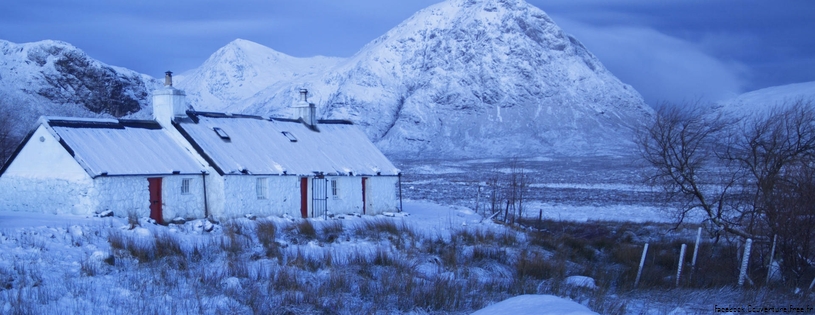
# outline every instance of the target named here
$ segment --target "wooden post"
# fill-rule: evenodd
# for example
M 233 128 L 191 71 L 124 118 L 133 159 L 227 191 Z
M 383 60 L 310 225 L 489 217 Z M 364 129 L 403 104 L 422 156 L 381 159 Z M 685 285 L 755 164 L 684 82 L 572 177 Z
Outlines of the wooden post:
M 694 252 L 692 260 L 692 269 L 695 269 L 695 264 L 696 264 L 699 246 L 700 241 L 701 237 L 702 228 L 700 227 L 699 226 L 697 233 L 696 241 L 695 245 Z
M 539 226 L 542 222 L 542 209 L 539 209 L 539 221 L 538 219 Z
M 690 276 L 692 280 L 695 273 L 696 268 L 695 267 L 698 255 L 698 252 L 700 244 L 701 237 L 702 227 L 699 227 L 697 231 L 697 235 L 695 243 L 693 256 L 692 259 L 691 272 Z
M 475 211 L 477 215 L 479 210 L 480 196 L 480 182 L 478 182 L 477 185 L 477 194 L 475 210 Z
M 747 270 L 749 259 L 752 242 L 752 239 L 748 238 L 746 241 L 742 258 L 740 273 L 739 274 L 738 285 L 741 286 L 744 284 L 745 279 L 747 275 Z
M 682 268 L 687 247 L 686 243 L 681 245 L 681 246 L 679 262 L 678 263 L 676 281 L 676 287 L 679 287 L 680 280 L 681 276 Z
M 645 260 L 648 249 L 649 244 L 645 243 L 644 247 L 639 266 L 637 275 L 635 281 L 634 287 L 636 288 L 637 287 L 641 277 L 641 275 Z
M 771 248 L 770 257 L 769 261 L 767 274 L 765 282 L 765 285 L 768 284 L 771 276 L 773 265 L 774 253 L 776 248 L 777 240 L 777 235 L 774 235 L 773 239 L 773 243 Z

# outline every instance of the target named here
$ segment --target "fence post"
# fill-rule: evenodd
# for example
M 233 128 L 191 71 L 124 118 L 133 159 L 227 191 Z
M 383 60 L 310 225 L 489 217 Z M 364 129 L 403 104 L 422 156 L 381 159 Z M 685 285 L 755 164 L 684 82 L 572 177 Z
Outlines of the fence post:
M 679 262 L 678 263 L 676 281 L 676 287 L 679 287 L 680 280 L 681 276 L 682 268 L 687 247 L 686 243 L 681 245 L 681 246 Z
M 696 241 L 695 245 L 694 252 L 692 260 L 692 270 L 695 269 L 695 265 L 697 260 L 697 256 L 699 248 L 699 245 L 701 237 L 702 228 L 700 227 L 699 226 L 697 233 Z
M 480 197 L 480 182 L 478 182 L 477 185 L 477 195 L 475 209 L 476 214 L 478 214 L 479 209 Z
M 648 243 L 645 243 L 644 247 L 639 266 L 637 275 L 635 281 L 634 287 L 636 288 L 637 287 L 641 277 L 641 275 L 645 260 L 649 245 Z
M 752 242 L 752 239 L 748 238 L 745 244 L 743 256 L 741 264 L 741 269 L 739 274 L 738 285 L 741 286 L 744 284 L 745 279 L 747 275 L 747 270 L 749 259 Z
M 773 270 L 773 263 L 775 248 L 776 250 L 777 235 L 774 235 L 773 239 L 773 243 L 771 248 L 770 257 L 769 261 L 767 274 L 765 282 L 765 285 L 768 285 L 770 280 L 771 274 Z

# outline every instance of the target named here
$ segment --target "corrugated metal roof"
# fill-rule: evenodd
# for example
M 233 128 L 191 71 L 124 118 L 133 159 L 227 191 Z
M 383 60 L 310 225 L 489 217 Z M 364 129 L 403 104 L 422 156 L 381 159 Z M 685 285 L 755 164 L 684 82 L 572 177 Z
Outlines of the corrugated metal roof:
M 299 175 L 312 175 L 317 171 L 325 174 L 358 175 L 397 175 L 399 171 L 368 139 L 365 134 L 352 124 L 341 122 L 333 122 L 318 124 L 319 131 L 313 130 L 301 122 L 297 121 L 272 119 L 241 115 L 228 116 L 221 114 L 192 113 L 193 119 L 177 123 L 178 127 L 194 144 L 200 152 L 223 174 L 282 174 Z M 215 128 L 220 129 L 217 134 Z
M 194 159 L 192 155 L 170 137 L 164 129 L 154 121 L 136 121 L 101 119 L 97 120 L 60 118 L 58 119 L 45 119 L 48 125 L 62 140 L 74 157 L 92 177 L 103 175 L 154 175 L 179 173 L 184 174 L 199 174 L 206 168 Z

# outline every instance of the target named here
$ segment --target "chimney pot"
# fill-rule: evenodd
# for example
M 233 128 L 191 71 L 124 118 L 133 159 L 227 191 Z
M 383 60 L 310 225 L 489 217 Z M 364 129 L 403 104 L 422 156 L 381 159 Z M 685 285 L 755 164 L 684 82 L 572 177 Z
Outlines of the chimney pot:
M 165 74 L 165 81 L 164 85 L 167 86 L 172 87 L 172 72 L 170 71 L 166 71 Z
M 306 89 L 300 89 L 301 101 L 307 103 L 307 98 L 308 90 Z

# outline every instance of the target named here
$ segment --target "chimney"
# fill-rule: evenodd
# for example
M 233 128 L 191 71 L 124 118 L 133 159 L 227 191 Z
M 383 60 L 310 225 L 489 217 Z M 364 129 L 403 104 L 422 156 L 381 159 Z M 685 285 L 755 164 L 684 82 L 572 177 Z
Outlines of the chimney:
M 313 127 L 316 123 L 316 107 L 314 103 L 309 103 L 307 99 L 308 93 L 308 89 L 300 89 L 300 97 L 299 101 L 294 103 L 292 107 L 294 112 L 294 119 L 302 119 L 308 126 Z
M 155 120 L 165 127 L 171 126 L 172 121 L 176 118 L 186 117 L 187 106 L 184 91 L 173 88 L 172 83 L 172 72 L 168 70 L 165 74 L 165 79 L 164 88 L 153 91 L 153 98 L 152 102 L 153 110 L 153 116 Z

